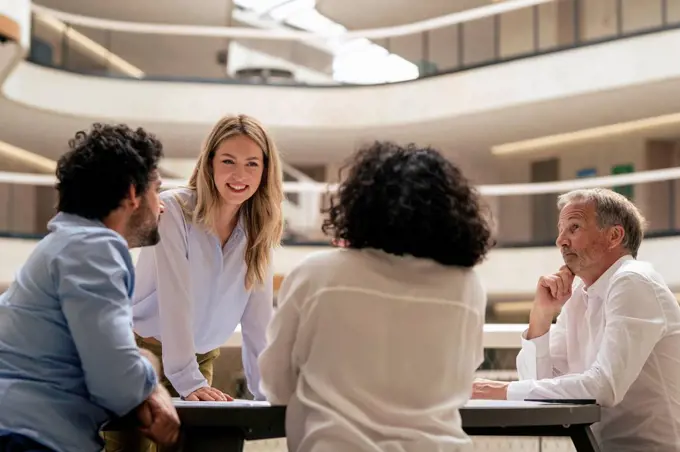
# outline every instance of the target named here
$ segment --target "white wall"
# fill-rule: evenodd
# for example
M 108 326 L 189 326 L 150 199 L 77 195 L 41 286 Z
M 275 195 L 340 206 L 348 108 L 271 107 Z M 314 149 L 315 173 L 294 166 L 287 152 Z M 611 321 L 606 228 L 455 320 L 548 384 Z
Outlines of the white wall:
M 516 296 L 521 297 L 529 296 L 533 293 L 538 277 L 546 273 L 556 271 L 562 263 L 560 254 L 555 247 L 493 249 L 487 260 L 479 266 L 478 270 L 490 297 Z M 677 270 L 676 253 L 680 252 L 680 236 L 670 238 L 648 239 L 644 241 L 639 254 L 640 259 L 652 262 L 674 291 L 680 289 L 680 271 Z M 32 251 L 36 242 L 31 240 L 9 239 L 0 239 L 0 286 L 10 282 L 16 272 Z M 275 254 L 275 269 L 277 273 L 286 274 L 311 252 L 329 248 L 321 248 L 292 246 L 279 249 Z
M 159 122 L 210 125 L 227 112 L 244 112 L 255 116 L 273 128 L 296 129 L 302 131 L 376 129 L 426 123 L 528 104 L 655 82 L 680 77 L 680 59 L 668 57 L 669 49 L 675 49 L 680 39 L 680 29 L 622 41 L 618 41 L 447 75 L 401 84 L 367 87 L 317 88 L 251 86 L 189 83 L 151 82 L 82 76 L 22 63 L 12 74 L 3 88 L 5 95 L 10 99 L 39 109 L 68 115 L 134 122 Z

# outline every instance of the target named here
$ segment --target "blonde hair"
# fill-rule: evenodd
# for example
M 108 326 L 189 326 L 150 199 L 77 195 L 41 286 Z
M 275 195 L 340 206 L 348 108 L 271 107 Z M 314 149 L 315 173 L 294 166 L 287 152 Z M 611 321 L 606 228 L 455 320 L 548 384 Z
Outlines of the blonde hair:
M 246 115 L 225 116 L 215 125 L 204 143 L 192 175 L 187 186 L 196 193 L 196 204 L 191 207 L 183 203 L 185 213 L 193 223 L 202 225 L 215 232 L 215 215 L 220 207 L 221 199 L 214 180 L 213 158 L 217 149 L 224 140 L 237 136 L 246 136 L 255 142 L 263 152 L 264 167 L 260 185 L 254 194 L 239 209 L 245 224 L 247 245 L 244 257 L 247 265 L 245 284 L 247 289 L 264 283 L 270 264 L 271 250 L 280 244 L 283 228 L 282 204 L 283 200 L 283 179 L 279 153 L 272 139 L 259 121 Z

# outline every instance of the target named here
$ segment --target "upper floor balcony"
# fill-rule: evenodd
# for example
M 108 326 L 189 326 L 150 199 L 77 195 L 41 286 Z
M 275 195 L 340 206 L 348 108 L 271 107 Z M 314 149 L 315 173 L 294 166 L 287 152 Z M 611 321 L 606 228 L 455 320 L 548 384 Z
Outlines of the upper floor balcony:
M 112 4 L 99 0 L 84 3 L 76 0 L 40 0 L 34 3 L 32 59 L 43 64 L 81 73 L 160 80 L 199 81 L 319 86 L 390 83 L 452 73 L 675 28 L 680 24 L 680 0 L 495 0 L 432 1 L 417 7 L 407 1 L 391 2 L 388 9 L 380 0 L 359 4 L 355 1 L 273 0 L 200 0 L 190 6 L 181 1 L 165 1 L 162 9 L 152 4 L 142 7 L 128 0 Z
M 210 126 L 224 113 L 241 112 L 256 116 L 271 128 L 291 164 L 339 161 L 359 143 L 376 138 L 426 142 L 484 159 L 494 145 L 677 112 L 680 107 L 680 60 L 670 57 L 680 44 L 680 0 L 506 0 L 502 2 L 454 2 L 463 10 L 435 10 L 445 16 L 421 18 L 420 22 L 363 30 L 335 22 L 318 11 L 346 20 L 326 2 L 304 7 L 281 6 L 264 11 L 245 0 L 232 3 L 202 1 L 189 10 L 170 1 L 163 10 L 149 6 L 134 11 L 135 1 L 116 2 L 115 7 L 105 1 L 45 0 L 33 5 L 31 49 L 4 81 L 0 133 L 7 141 L 54 159 L 63 149 L 45 144 L 66 141 L 71 132 L 96 119 L 127 122 L 147 126 L 165 139 L 169 157 L 193 158 Z M 40 119 L 44 134 L 26 134 L 26 124 Z

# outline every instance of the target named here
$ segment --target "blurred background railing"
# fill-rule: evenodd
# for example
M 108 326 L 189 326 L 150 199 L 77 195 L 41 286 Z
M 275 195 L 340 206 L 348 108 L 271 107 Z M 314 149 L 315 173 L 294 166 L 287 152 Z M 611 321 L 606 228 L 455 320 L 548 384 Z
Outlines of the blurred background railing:
M 556 238 L 557 210 L 556 205 L 558 195 L 573 189 L 596 187 L 610 187 L 634 200 L 649 222 L 647 238 L 680 235 L 680 184 L 676 183 L 680 175 L 680 166 L 661 169 L 615 175 L 548 182 L 483 185 L 477 186 L 494 227 L 499 247 L 553 246 Z M 56 181 L 49 168 L 45 168 L 45 174 L 10 172 L 0 172 L 0 236 L 33 238 L 40 237 L 46 233 L 46 223 L 55 213 L 56 192 L 53 187 Z M 328 206 L 329 195 L 337 189 L 337 184 L 318 182 L 304 173 L 284 164 L 284 213 L 286 224 L 284 242 L 289 245 L 327 245 L 330 240 L 321 233 L 324 207 Z M 185 180 L 164 178 L 163 189 L 184 186 Z
M 336 11 L 321 2 L 302 0 L 253 1 L 243 0 L 228 1 L 216 13 L 225 20 L 205 19 L 210 12 L 187 12 L 184 25 L 142 22 L 143 11 L 129 17 L 115 11 L 110 14 L 115 20 L 68 13 L 47 7 L 51 4 L 63 7 L 68 1 L 44 0 L 33 6 L 32 42 L 29 60 L 37 64 L 85 74 L 155 80 L 172 80 L 241 83 L 332 86 L 347 84 L 376 84 L 402 81 L 449 73 L 678 27 L 680 23 L 680 3 L 674 0 L 504 0 L 406 25 L 367 30 L 348 30 L 330 18 L 342 19 L 343 11 Z M 607 9 L 607 21 L 598 20 L 602 9 Z M 203 25 L 222 21 L 223 26 Z

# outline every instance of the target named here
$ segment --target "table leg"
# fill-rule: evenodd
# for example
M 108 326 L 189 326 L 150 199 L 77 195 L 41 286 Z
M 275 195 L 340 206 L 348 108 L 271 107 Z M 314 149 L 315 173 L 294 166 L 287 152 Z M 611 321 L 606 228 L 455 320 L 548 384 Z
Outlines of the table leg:
M 244 445 L 244 437 L 242 431 L 238 430 L 220 429 L 189 429 L 183 433 L 183 438 L 181 452 L 242 452 Z
M 577 452 L 600 452 L 600 449 L 590 427 L 591 426 L 584 426 L 572 427 L 570 434 L 573 443 Z

